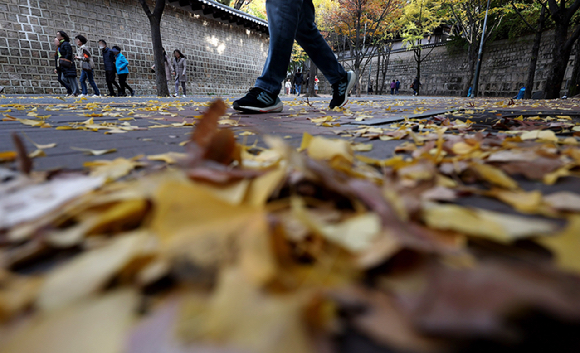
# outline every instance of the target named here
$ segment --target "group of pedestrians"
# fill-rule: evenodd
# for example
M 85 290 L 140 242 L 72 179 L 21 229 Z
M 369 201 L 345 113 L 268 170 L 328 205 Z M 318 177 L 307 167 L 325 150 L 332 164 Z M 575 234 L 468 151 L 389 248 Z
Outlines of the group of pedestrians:
M 67 33 L 63 31 L 58 31 L 54 40 L 54 45 L 56 46 L 55 59 L 55 72 L 58 76 L 58 82 L 66 88 L 68 96 L 79 96 L 83 97 L 88 95 L 88 88 L 86 83 L 87 79 L 93 90 L 93 97 L 102 96 L 94 80 L 94 59 L 92 54 L 86 45 L 88 41 L 82 34 L 75 37 L 76 51 L 74 51 Z M 128 67 L 129 62 L 122 53 L 122 49 L 118 46 L 108 48 L 105 40 L 99 40 L 99 46 L 103 59 L 106 80 L 109 96 L 117 96 L 122 97 L 127 96 L 127 90 L 131 96 L 135 96 L 135 90 L 128 85 L 127 80 L 129 72 Z M 80 90 L 77 80 L 77 61 L 81 67 L 80 85 Z M 119 83 L 115 82 L 118 75 Z M 117 92 L 113 89 L 116 88 Z
M 397 78 L 397 80 L 393 80 L 390 85 L 391 93 L 391 95 L 398 95 L 399 93 L 400 86 L 400 82 Z

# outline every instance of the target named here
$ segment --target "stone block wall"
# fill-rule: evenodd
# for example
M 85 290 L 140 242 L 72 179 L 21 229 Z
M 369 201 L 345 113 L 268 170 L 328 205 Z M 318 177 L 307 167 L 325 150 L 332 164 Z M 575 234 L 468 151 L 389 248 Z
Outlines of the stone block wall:
M 510 40 L 503 40 L 492 42 L 485 46 L 479 84 L 480 96 L 493 97 L 514 97 L 525 84 L 534 36 L 530 35 Z M 421 65 L 421 95 L 442 96 L 460 96 L 468 76 L 467 52 L 454 52 L 444 45 L 436 48 Z M 412 51 L 399 51 L 391 54 L 390 61 L 386 77 L 386 91 L 390 91 L 389 84 L 392 80 L 397 79 L 401 80 L 401 94 L 412 94 L 412 89 L 408 88 L 416 75 L 416 65 Z M 534 91 L 543 90 L 551 61 L 551 51 L 553 47 L 553 32 L 547 31 L 543 35 L 535 76 Z M 571 74 L 574 55 L 572 55 L 568 67 L 564 83 L 562 87 L 562 95 L 566 92 Z M 373 58 L 373 63 L 367 68 L 371 70 L 371 81 L 376 81 L 376 58 Z M 330 86 L 319 73 L 319 78 L 324 82 L 321 87 L 323 93 L 330 93 Z M 362 74 L 362 87 L 367 88 L 369 78 L 368 71 Z M 344 66 L 348 69 L 350 63 L 346 62 Z
M 119 45 L 129 61 L 130 72 L 128 82 L 141 95 L 155 94 L 155 77 L 149 70 L 154 61 L 148 19 L 137 0 L 1 0 L 0 5 L 0 86 L 6 86 L 5 94 L 66 94 L 59 84 L 54 73 L 54 47 L 52 43 L 57 31 L 64 30 L 72 38 L 80 33 L 89 39 L 88 45 L 95 58 L 95 79 L 102 93 L 107 93 L 101 56 L 98 49 L 98 39 L 105 39 L 109 46 Z M 268 50 L 268 36 L 256 32 L 191 13 L 167 5 L 162 20 L 162 35 L 164 46 L 169 53 L 179 48 L 188 59 L 188 94 L 239 95 L 252 86 L 256 78 L 261 72 Z M 92 94 L 91 86 L 88 93 Z

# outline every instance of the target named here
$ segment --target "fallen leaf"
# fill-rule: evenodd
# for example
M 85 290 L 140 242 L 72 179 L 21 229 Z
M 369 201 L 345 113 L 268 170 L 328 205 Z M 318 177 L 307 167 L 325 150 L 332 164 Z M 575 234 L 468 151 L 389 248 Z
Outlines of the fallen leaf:
M 490 165 L 481 163 L 474 163 L 469 166 L 484 180 L 494 185 L 502 187 L 508 189 L 513 190 L 518 188 L 517 182 L 504 173 L 501 169 L 496 168 Z
M 41 310 L 52 311 L 71 304 L 80 299 L 88 297 L 100 289 L 116 274 L 120 272 L 123 267 L 136 257 L 143 254 L 148 235 L 148 233 L 138 233 L 121 236 L 115 239 L 105 247 L 86 252 L 72 260 L 50 272 L 43 284 L 38 299 L 37 304 Z
M 429 205 L 423 211 L 423 219 L 428 226 L 437 229 L 456 231 L 471 236 L 486 238 L 501 242 L 510 242 L 518 239 L 545 234 L 555 231 L 557 227 L 553 222 L 531 219 L 518 216 L 508 215 L 477 209 L 471 209 L 453 205 Z
M 70 148 L 73 150 L 80 151 L 84 152 L 84 154 L 89 155 L 99 156 L 102 155 L 116 152 L 117 150 L 116 148 L 103 150 L 96 150 L 85 148 L 80 148 L 71 146 Z
M 133 290 L 122 290 L 99 297 L 92 297 L 68 307 L 44 315 L 38 316 L 18 329 L 3 345 L 2 353 L 28 353 L 47 352 L 76 353 L 80 352 L 91 353 L 116 353 L 124 350 L 124 340 L 135 318 L 135 309 L 138 303 L 138 296 Z M 72 334 L 75 339 L 70 339 Z
M 1 151 L 0 154 L 0 163 L 6 162 L 10 162 L 16 160 L 17 154 L 17 152 L 13 151 Z
M 556 192 L 558 193 L 553 193 L 544 197 L 544 202 L 551 207 L 559 211 L 572 212 L 580 212 L 580 194 L 569 192 Z

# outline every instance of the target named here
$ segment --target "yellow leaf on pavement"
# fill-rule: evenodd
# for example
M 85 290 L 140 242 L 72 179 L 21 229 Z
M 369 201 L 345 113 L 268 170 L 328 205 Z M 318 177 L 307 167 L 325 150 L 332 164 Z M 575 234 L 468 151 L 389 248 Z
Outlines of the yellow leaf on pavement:
M 537 139 L 549 141 L 557 141 L 558 139 L 554 132 L 549 130 L 545 131 L 536 130 L 532 131 L 529 131 L 525 132 L 521 135 L 521 139 L 524 140 L 533 140 Z
M 82 148 L 74 147 L 69 147 L 73 150 L 80 151 L 84 152 L 84 154 L 98 156 L 110 153 L 113 153 L 117 151 L 117 149 L 116 148 L 103 150 L 94 150 L 86 148 Z
M 517 189 L 519 184 L 514 180 L 501 170 L 492 166 L 487 164 L 477 163 L 473 163 L 470 167 L 482 178 L 486 181 L 494 185 L 502 187 L 510 190 Z
M 72 303 L 88 296 L 100 289 L 116 274 L 120 272 L 124 266 L 137 257 L 144 254 L 144 245 L 150 235 L 144 232 L 137 233 L 121 236 L 112 240 L 107 246 L 86 252 L 50 272 L 43 283 L 37 303 L 42 310 L 54 310 Z
M 147 156 L 147 159 L 153 161 L 162 161 L 169 164 L 174 164 L 178 162 L 179 160 L 183 160 L 187 158 L 187 154 L 183 153 L 173 152 L 167 152 L 169 153 L 155 155 L 151 155 Z
M 556 257 L 557 264 L 563 269 L 575 272 L 576 274 L 580 273 L 580 256 L 578 256 L 578 249 L 580 249 L 580 215 L 576 215 L 570 216 L 568 224 L 565 229 L 561 232 L 552 236 L 538 238 L 536 241 L 545 246 L 553 252 Z
M 319 136 L 315 136 L 310 141 L 307 147 L 307 153 L 311 158 L 319 160 L 331 160 L 337 158 L 352 162 L 354 159 L 354 155 L 350 144 L 347 140 L 329 139 Z
M 122 158 L 118 158 L 112 161 L 106 160 L 94 161 L 90 162 L 86 162 L 82 165 L 91 169 L 90 176 L 97 177 L 103 177 L 110 181 L 116 180 L 128 174 L 135 168 L 138 166 L 138 163 L 134 161 Z
M 116 353 L 124 351 L 125 345 L 125 338 L 135 319 L 135 309 L 138 303 L 138 295 L 132 290 L 122 290 L 98 297 L 92 297 L 68 307 L 43 315 L 37 316 L 30 322 L 23 325 L 3 343 L 1 353 L 29 353 L 48 352 L 71 353 Z M 72 283 L 71 288 L 77 285 Z
M 14 151 L 0 151 L 0 163 L 4 162 L 8 162 L 13 161 L 16 159 L 17 155 L 18 154 Z
M 489 193 L 493 196 L 506 203 L 510 205 L 520 212 L 529 213 L 535 213 L 541 211 L 542 203 L 542 193 L 538 191 L 526 192 L 516 192 L 508 191 L 500 189 L 494 189 Z
M 467 235 L 486 238 L 502 242 L 510 242 L 522 238 L 549 233 L 555 230 L 556 226 L 550 222 L 538 220 L 511 215 L 507 215 L 479 209 L 471 209 L 453 205 L 433 204 L 426 207 L 423 211 L 423 218 L 426 224 L 430 227 L 438 229 L 454 231 Z

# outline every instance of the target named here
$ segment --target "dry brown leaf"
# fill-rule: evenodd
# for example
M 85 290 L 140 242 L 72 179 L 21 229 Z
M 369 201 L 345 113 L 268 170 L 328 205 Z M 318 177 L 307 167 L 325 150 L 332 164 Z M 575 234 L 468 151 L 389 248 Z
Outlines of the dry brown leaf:
M 553 193 L 544 197 L 544 202 L 548 205 L 554 209 L 561 211 L 572 212 L 580 212 L 580 194 L 569 192 L 556 192 L 558 193 Z
M 218 129 L 218 124 L 219 118 L 225 114 L 227 107 L 223 101 L 218 99 L 212 103 L 208 109 L 204 114 L 202 119 L 198 122 L 191 137 L 191 141 L 195 142 L 199 147 L 205 148 L 209 145 L 215 133 Z

